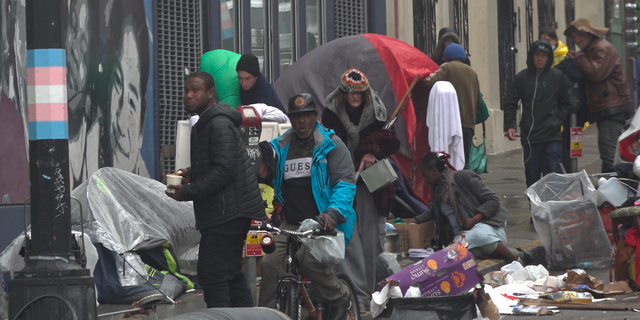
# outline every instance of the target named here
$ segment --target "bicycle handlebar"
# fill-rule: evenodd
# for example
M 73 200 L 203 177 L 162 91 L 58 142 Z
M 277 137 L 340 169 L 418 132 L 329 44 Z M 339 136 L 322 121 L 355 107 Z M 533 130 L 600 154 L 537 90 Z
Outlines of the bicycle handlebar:
M 266 231 L 273 234 L 285 234 L 293 236 L 297 238 L 304 238 L 306 237 L 311 238 L 326 235 L 337 235 L 337 231 L 327 231 L 320 229 L 307 230 L 302 232 L 298 231 L 293 231 L 279 228 L 274 226 L 268 223 L 257 226 L 251 226 L 249 230 L 257 230 Z

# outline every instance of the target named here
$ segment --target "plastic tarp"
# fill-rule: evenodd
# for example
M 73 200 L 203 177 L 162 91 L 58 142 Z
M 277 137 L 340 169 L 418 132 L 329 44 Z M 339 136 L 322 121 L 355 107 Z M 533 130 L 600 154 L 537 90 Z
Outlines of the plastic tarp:
M 596 205 L 596 192 L 587 174 L 584 170 L 578 173 L 568 174 L 549 173 L 525 191 L 530 200 L 534 226 L 546 252 L 546 258 L 551 268 L 597 268 L 610 266 L 612 249 Z
M 236 66 L 241 56 L 240 54 L 222 49 L 218 49 L 204 53 L 201 59 L 200 70 L 207 72 L 213 76 L 215 83 L 215 90 L 218 100 L 227 104 L 232 108 L 237 108 L 241 103 L 239 89 L 239 82 L 237 78 Z

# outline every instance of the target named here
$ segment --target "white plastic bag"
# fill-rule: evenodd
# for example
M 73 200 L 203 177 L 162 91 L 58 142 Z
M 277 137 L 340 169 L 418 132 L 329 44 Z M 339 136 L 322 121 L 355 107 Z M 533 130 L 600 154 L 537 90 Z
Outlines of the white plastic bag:
M 524 271 L 526 279 L 527 280 L 536 281 L 540 279 L 544 279 L 548 277 L 549 276 L 549 272 L 548 271 L 543 265 L 539 264 L 538 266 L 529 265 L 524 267 Z
M 518 261 L 513 261 L 513 262 L 502 267 L 501 270 L 507 272 L 512 277 L 514 281 L 523 281 L 527 280 L 524 268 Z
M 314 239 L 306 238 L 301 239 L 302 243 L 309 248 L 310 252 L 313 256 L 315 258 L 324 265 L 330 266 L 338 263 L 344 260 L 345 250 L 345 240 L 343 232 L 336 230 L 337 234 L 336 236 L 320 236 Z M 306 219 L 301 224 L 301 226 L 298 231 L 303 231 L 320 228 L 320 224 L 316 221 L 311 219 Z

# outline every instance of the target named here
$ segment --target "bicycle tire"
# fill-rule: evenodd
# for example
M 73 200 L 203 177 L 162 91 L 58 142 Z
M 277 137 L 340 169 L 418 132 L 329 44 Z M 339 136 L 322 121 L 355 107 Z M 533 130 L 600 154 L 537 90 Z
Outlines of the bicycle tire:
M 300 320 L 301 316 L 301 308 L 300 303 L 301 301 L 299 297 L 300 293 L 299 291 L 298 284 L 294 282 L 280 282 L 280 290 L 278 291 L 277 302 L 277 309 L 285 314 L 293 320 Z
M 335 272 L 336 275 L 340 282 L 341 282 L 347 286 L 349 293 L 349 301 L 351 301 L 351 308 L 348 314 L 347 320 L 361 320 L 360 310 L 357 295 L 355 290 L 355 286 L 352 280 L 345 274 L 340 272 Z

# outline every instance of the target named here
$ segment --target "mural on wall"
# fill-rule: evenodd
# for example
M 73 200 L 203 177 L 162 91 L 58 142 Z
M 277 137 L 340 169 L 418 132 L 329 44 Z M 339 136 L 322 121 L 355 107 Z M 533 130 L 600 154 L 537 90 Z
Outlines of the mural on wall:
M 69 156 L 71 187 L 75 188 L 100 167 L 115 167 L 147 177 L 155 176 L 153 144 L 155 126 L 152 112 L 154 101 L 152 86 L 153 73 L 152 32 L 152 0 L 67 0 L 68 20 L 66 37 L 69 126 Z M 12 67 L 19 76 L 15 77 L 13 86 L 2 84 L 3 91 L 13 91 L 15 93 L 3 95 L 3 114 L 6 103 L 20 116 L 21 126 L 27 127 L 26 103 L 24 89 L 26 78 L 26 62 L 5 53 L 15 49 L 10 50 L 3 50 L 2 71 L 3 79 L 10 76 L 5 65 Z M 28 197 L 29 169 L 27 157 L 12 176 L 27 183 L 26 194 L 11 194 L 11 186 L 5 184 L 4 175 L 9 173 L 0 173 L 0 195 L 9 194 L 3 202 L 22 202 Z M 14 47 L 18 45 L 25 46 L 19 56 L 26 57 L 25 33 L 9 31 L 22 21 L 24 26 L 24 1 L 1 0 L 3 7 L 22 6 L 22 19 L 14 20 L 5 38 L 5 10 L 3 10 L 3 39 L 13 39 Z M 25 130 L 21 133 L 12 128 L 7 137 L 22 138 L 22 152 L 28 156 L 28 137 Z M 13 161 L 13 153 L 2 152 L 0 163 Z M 7 118 L 0 116 L 0 131 L 8 124 Z M 17 16 L 16 11 L 6 10 L 10 19 Z

